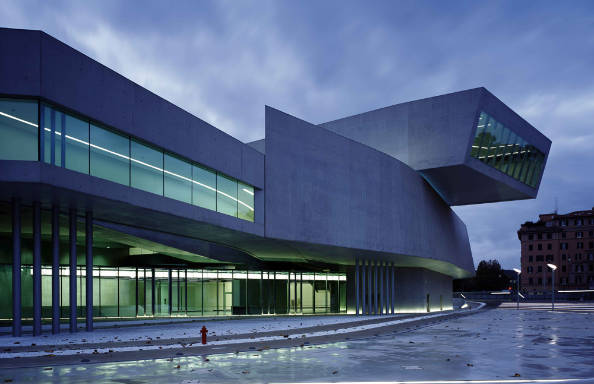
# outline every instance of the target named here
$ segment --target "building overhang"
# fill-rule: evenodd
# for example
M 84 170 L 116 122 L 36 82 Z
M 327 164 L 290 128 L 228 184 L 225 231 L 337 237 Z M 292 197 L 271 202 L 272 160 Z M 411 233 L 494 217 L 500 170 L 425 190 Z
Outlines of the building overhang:
M 273 270 L 278 263 L 290 263 L 310 269 L 340 269 L 354 265 L 356 259 L 366 258 L 376 260 L 383 260 L 401 267 L 422 267 L 457 278 L 468 277 L 472 272 L 453 263 L 412 254 L 403 254 L 286 240 L 266 237 L 262 224 L 249 222 L 157 195 L 131 188 L 115 183 L 43 163 L 27 161 L 0 161 L 0 200 L 8 201 L 17 196 L 25 206 L 39 200 L 46 209 L 56 202 L 64 209 L 75 208 L 81 212 L 92 211 L 97 224 L 111 230 L 208 258 L 214 262 L 240 264 L 256 268 L 269 267 Z M 207 260 L 193 260 L 199 263 Z
M 462 205 L 535 198 L 537 194 L 551 144 L 550 140 L 483 87 L 459 92 L 403 103 L 324 123 L 320 126 L 385 153 L 403 162 L 423 175 L 449 205 Z M 510 172 L 511 168 L 501 166 L 494 160 L 499 158 L 523 164 L 524 172 Z M 481 116 L 486 116 L 493 121 L 493 134 L 482 131 Z M 538 169 L 528 165 L 530 150 L 534 154 L 535 162 L 538 153 Z M 490 146 L 479 146 L 487 140 L 476 140 L 477 134 L 481 138 L 485 135 L 492 139 Z

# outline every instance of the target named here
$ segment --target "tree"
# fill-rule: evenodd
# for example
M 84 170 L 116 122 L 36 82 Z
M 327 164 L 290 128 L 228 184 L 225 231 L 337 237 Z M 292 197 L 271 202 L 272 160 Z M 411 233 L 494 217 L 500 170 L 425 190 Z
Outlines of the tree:
M 487 261 L 483 260 L 478 265 L 475 277 L 467 279 L 458 280 L 454 281 L 454 291 L 489 291 L 502 290 L 507 288 L 509 280 L 504 273 L 499 262 L 496 260 L 489 260 Z
M 487 261 L 483 260 L 478 265 L 475 278 L 477 283 L 477 288 L 480 290 L 499 290 L 506 289 L 509 281 L 497 260 L 489 260 Z

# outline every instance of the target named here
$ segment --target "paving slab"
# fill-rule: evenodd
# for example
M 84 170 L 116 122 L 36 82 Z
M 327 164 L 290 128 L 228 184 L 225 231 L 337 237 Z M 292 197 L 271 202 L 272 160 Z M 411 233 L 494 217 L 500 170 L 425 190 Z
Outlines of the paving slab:
M 9 379 L 15 382 L 49 382 L 72 383 L 94 382 L 143 383 L 278 382 L 367 382 L 371 381 L 392 382 L 446 382 L 476 380 L 506 383 L 533 382 L 540 379 L 544 382 L 594 382 L 594 313 L 584 310 L 584 312 L 536 310 L 489 309 L 480 311 L 469 316 L 453 317 L 445 321 L 435 321 L 416 327 L 394 328 L 375 333 L 363 333 L 348 340 L 337 340 L 319 344 L 304 343 L 234 351 L 216 350 L 198 356 L 176 355 L 170 357 L 124 362 L 110 362 L 93 364 L 49 365 L 42 367 L 12 369 L 4 367 L 0 372 L 0 381 Z M 289 344 L 299 340 L 288 340 Z

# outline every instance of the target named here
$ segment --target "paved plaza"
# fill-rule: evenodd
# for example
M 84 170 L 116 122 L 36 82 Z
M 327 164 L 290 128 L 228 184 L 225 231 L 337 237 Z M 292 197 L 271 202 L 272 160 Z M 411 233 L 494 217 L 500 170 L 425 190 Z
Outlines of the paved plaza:
M 491 380 L 516 382 L 520 380 L 553 380 L 586 379 L 579 382 L 593 382 L 594 374 L 594 305 L 572 305 L 558 304 L 559 311 L 552 312 L 546 309 L 515 310 L 510 304 L 497 309 L 483 309 L 471 315 L 405 329 L 385 330 L 379 333 L 328 344 L 307 344 L 296 347 L 275 349 L 259 348 L 248 351 L 139 361 L 40 367 L 20 369 L 2 369 L 0 381 L 48 383 L 81 383 L 85 382 L 132 383 L 283 382 L 339 382 L 467 380 Z

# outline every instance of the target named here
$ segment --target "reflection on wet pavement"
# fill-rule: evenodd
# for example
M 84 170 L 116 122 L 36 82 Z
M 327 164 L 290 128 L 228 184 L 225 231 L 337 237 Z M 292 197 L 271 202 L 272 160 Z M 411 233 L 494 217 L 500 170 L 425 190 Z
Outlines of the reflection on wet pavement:
M 43 382 L 77 383 L 89 382 L 140 383 L 271 382 L 313 381 L 426 380 L 512 379 L 517 373 L 522 378 L 581 378 L 594 377 L 594 314 L 559 313 L 503 310 L 484 310 L 476 315 L 455 319 L 406 333 L 385 334 L 371 338 L 320 345 L 307 345 L 303 347 L 224 354 L 131 362 L 7 370 L 0 373 L 0 382 L 9 379 L 15 382 Z

